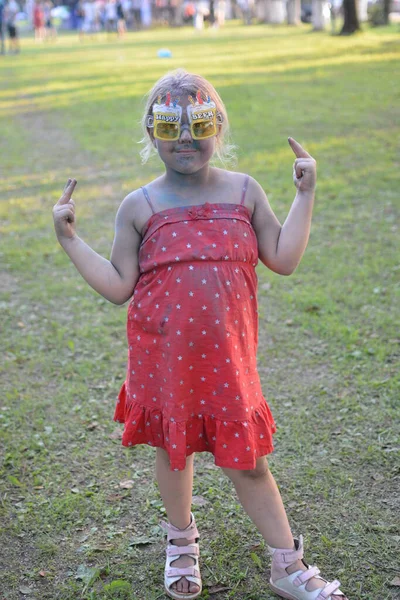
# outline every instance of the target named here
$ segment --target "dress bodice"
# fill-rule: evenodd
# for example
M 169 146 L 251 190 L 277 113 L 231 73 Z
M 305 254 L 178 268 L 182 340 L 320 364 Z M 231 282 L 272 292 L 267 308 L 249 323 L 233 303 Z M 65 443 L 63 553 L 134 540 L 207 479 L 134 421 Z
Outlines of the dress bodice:
M 139 252 L 139 267 L 142 274 L 163 266 L 185 262 L 202 261 L 222 261 L 247 263 L 252 266 L 256 266 L 258 259 L 258 251 L 256 235 L 251 224 L 249 210 L 243 205 L 231 203 L 207 203 L 202 205 L 176 207 L 158 212 L 152 215 L 145 226 L 143 237 Z

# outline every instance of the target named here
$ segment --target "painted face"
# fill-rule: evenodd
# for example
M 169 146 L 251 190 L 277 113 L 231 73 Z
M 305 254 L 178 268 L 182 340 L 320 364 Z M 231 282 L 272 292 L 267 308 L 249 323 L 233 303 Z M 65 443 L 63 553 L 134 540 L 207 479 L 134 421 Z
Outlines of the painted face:
M 153 108 L 153 120 L 151 130 L 154 144 L 166 166 L 182 173 L 194 173 L 201 169 L 211 158 L 215 150 L 216 137 L 219 131 L 219 126 L 217 119 L 216 109 L 206 103 L 203 108 L 199 108 L 199 104 L 190 102 L 188 98 L 181 98 L 178 104 L 174 108 L 173 103 L 169 103 L 167 97 L 167 105 L 156 104 Z

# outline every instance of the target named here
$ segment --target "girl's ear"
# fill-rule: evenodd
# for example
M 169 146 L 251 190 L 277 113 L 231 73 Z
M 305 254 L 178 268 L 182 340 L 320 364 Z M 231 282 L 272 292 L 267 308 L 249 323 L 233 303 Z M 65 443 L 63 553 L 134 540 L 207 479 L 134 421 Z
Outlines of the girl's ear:
M 223 126 L 223 115 L 219 112 L 218 111 L 216 117 L 217 133 L 217 137 L 221 134 Z

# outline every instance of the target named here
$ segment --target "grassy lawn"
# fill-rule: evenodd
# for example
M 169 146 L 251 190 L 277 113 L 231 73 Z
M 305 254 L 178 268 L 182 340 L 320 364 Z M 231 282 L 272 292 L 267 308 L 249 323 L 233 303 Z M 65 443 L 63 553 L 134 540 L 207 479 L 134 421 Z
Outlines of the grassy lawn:
M 317 564 L 326 577 L 339 579 L 350 600 L 392 600 L 400 598 L 399 529 L 399 334 L 394 325 L 400 268 L 398 219 L 400 91 L 398 79 L 400 44 L 398 27 L 369 30 L 345 39 L 309 29 L 229 24 L 224 30 L 197 34 L 190 28 L 129 34 L 123 43 L 100 38 L 80 44 L 76 35 L 65 34 L 53 46 L 23 39 L 21 55 L 0 57 L 2 280 L 0 305 L 2 310 L 1 478 L 0 532 L 1 600 L 163 599 L 164 541 L 157 523 L 165 516 L 154 477 L 154 449 L 142 446 L 127 450 L 120 446 L 120 428 L 112 420 L 115 400 L 126 371 L 125 308 L 110 305 L 86 285 L 55 241 L 51 210 L 69 176 L 79 180 L 76 194 L 78 233 L 98 252 L 109 257 L 116 209 L 127 192 L 145 183 L 162 170 L 156 158 L 143 168 L 138 157 L 143 95 L 166 70 L 181 66 L 210 78 L 226 103 L 238 152 L 237 169 L 249 173 L 261 182 L 280 221 L 284 221 L 294 196 L 291 174 L 293 158 L 286 136 L 294 136 L 318 161 L 319 180 L 311 238 L 301 265 L 290 278 L 280 277 L 259 265 L 260 338 L 259 368 L 265 393 L 277 422 L 276 449 L 269 462 L 282 492 L 294 533 L 306 536 L 306 561 Z M 269 561 L 263 541 L 239 506 L 232 485 L 213 464 L 212 455 L 197 455 L 193 507 L 201 534 L 204 599 L 273 600 L 267 586 Z M 157 59 L 157 49 L 168 47 L 173 58 Z

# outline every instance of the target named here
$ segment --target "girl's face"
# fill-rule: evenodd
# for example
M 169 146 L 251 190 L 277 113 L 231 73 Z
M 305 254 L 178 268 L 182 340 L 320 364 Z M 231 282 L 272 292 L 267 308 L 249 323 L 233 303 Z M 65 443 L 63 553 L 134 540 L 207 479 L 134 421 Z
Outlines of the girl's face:
M 161 159 L 167 168 L 182 174 L 194 174 L 203 168 L 209 161 L 214 154 L 216 141 L 216 136 L 202 140 L 195 140 L 192 138 L 186 109 L 190 100 L 181 97 L 179 104 L 182 108 L 182 114 L 180 138 L 175 141 L 164 141 L 153 137 L 152 130 L 149 130 L 152 137 L 153 143 L 157 150 Z

